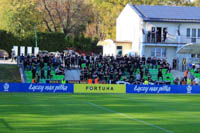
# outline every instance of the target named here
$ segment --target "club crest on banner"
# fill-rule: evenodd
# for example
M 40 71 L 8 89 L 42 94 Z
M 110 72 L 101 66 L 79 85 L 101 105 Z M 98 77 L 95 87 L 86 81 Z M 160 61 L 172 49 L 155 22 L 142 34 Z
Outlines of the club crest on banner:
M 192 86 L 187 86 L 187 93 L 190 94 L 192 93 Z
M 10 90 L 8 90 L 10 86 L 8 85 L 10 84 L 6 83 L 4 85 L 3 84 L 4 92 L 8 92 Z

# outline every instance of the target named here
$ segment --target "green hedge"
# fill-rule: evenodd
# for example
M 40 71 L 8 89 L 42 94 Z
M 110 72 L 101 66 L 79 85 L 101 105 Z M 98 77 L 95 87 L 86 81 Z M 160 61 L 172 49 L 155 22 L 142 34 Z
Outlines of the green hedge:
M 98 41 L 98 38 L 92 39 L 88 37 L 84 37 L 84 35 L 83 34 L 75 37 L 74 38 L 66 37 L 65 36 L 63 33 L 44 33 L 40 32 L 37 34 L 38 38 L 38 45 L 41 51 L 42 50 L 46 50 L 50 52 L 62 51 L 67 48 L 73 48 L 86 52 L 93 52 L 97 53 L 101 52 L 101 48 L 100 50 L 96 45 Z M 0 30 L 0 49 L 4 49 L 10 53 L 13 46 L 30 46 L 34 47 L 35 45 L 35 36 L 32 32 L 32 34 L 27 34 L 25 37 L 21 38 L 15 36 L 11 33 L 4 31 Z

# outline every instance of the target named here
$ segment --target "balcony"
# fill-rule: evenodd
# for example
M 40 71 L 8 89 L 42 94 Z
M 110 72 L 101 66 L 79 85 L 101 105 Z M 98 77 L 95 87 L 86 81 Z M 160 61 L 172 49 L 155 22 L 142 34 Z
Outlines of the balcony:
M 183 45 L 190 43 L 200 43 L 200 38 L 194 37 L 181 36 L 171 35 L 173 34 L 168 34 L 165 40 L 164 37 L 160 35 L 154 35 L 156 36 L 152 35 L 154 36 L 150 35 L 143 35 L 143 42 L 144 46 L 175 46 L 175 47 Z

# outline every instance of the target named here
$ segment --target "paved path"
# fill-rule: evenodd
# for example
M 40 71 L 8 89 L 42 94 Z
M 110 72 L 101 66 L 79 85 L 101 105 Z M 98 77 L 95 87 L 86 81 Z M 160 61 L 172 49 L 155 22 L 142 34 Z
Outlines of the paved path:
M 15 61 L 12 62 L 11 59 L 6 60 L 0 59 L 0 64 L 17 64 L 17 62 Z

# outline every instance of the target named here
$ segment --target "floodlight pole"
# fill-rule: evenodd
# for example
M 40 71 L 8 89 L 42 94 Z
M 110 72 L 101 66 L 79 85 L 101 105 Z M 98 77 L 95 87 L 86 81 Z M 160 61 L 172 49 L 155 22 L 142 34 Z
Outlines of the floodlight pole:
M 35 47 L 37 47 L 37 28 L 35 26 Z

